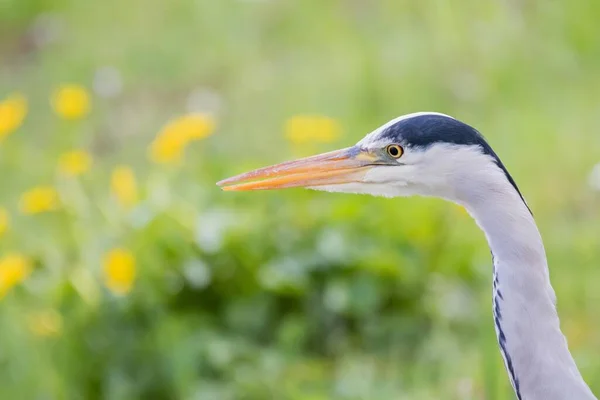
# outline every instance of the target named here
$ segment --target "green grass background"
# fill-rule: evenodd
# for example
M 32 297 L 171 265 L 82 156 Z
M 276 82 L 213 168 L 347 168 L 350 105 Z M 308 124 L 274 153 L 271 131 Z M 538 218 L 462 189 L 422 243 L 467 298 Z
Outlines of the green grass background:
M 530 203 L 545 240 L 563 328 L 582 373 L 596 393 L 600 393 L 600 196 L 586 183 L 589 172 L 600 159 L 600 48 L 597 1 L 436 1 L 132 0 L 126 1 L 0 0 L 0 95 L 22 90 L 31 100 L 25 125 L 0 146 L 0 203 L 13 213 L 11 233 L 0 240 L 0 252 L 19 250 L 33 257 L 37 267 L 28 280 L 0 301 L 0 398 L 9 399 L 509 399 L 513 397 L 496 344 L 491 315 L 491 262 L 485 240 L 473 222 L 453 206 L 436 199 L 384 199 L 296 190 L 261 193 L 222 193 L 213 183 L 229 175 L 310 152 L 290 145 L 282 134 L 286 118 L 301 113 L 324 114 L 339 120 L 345 133 L 336 143 L 315 145 L 314 152 L 350 145 L 390 118 L 413 111 L 434 110 L 456 116 L 481 130 L 504 161 Z M 198 89 L 211 91 L 220 101 L 217 132 L 188 150 L 185 165 L 177 169 L 153 165 L 146 157 L 146 147 L 168 119 L 185 113 L 188 95 Z M 93 98 L 92 114 L 82 122 L 66 123 L 53 116 L 48 98 L 57 85 L 71 81 L 91 88 L 95 72 L 104 65 L 116 68 L 123 75 L 124 91 L 113 99 Z M 115 297 L 102 286 L 101 259 L 112 246 L 127 246 L 136 256 L 139 278 L 127 297 Z M 135 167 L 144 200 L 131 214 L 119 211 L 109 196 L 110 169 L 121 162 Z M 57 184 L 67 207 L 62 213 L 19 217 L 16 205 L 21 192 L 36 184 Z M 77 181 L 62 181 L 54 174 L 58 153 L 73 147 L 85 147 L 95 155 L 94 169 Z M 59 311 L 65 321 L 60 337 L 40 338 L 27 331 L 26 314 L 43 306 Z M 43 46 L 31 39 L 41 15 L 55 22 L 56 40 Z M 77 284 L 80 274 L 88 277 L 84 288 Z M 193 279 L 199 270 L 207 280 Z

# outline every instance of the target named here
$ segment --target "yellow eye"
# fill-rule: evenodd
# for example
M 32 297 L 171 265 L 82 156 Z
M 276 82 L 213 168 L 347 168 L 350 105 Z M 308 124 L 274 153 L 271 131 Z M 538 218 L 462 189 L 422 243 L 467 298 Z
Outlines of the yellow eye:
M 390 145 L 388 145 L 386 149 L 388 155 L 389 155 L 393 158 L 397 159 L 401 157 L 402 156 L 404 151 L 402 147 L 398 145 L 394 144 Z

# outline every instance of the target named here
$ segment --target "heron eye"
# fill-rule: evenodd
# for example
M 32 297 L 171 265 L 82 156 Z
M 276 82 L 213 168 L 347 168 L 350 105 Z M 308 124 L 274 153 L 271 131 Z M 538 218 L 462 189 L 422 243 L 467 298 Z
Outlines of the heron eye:
M 390 145 L 388 145 L 386 149 L 387 153 L 392 157 L 396 159 L 400 158 L 403 154 L 404 151 L 402 147 L 398 145 L 394 144 Z

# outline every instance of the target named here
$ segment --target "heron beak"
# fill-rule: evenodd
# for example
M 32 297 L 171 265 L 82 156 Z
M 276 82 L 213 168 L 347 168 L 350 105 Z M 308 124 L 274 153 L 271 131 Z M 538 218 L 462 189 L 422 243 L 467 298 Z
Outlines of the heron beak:
M 366 173 L 373 165 L 377 164 L 378 158 L 375 154 L 360 149 L 356 147 L 351 147 L 343 149 L 258 169 L 223 180 L 216 184 L 226 191 L 266 190 L 299 187 L 313 187 L 325 185 L 343 184 L 353 182 L 361 182 Z

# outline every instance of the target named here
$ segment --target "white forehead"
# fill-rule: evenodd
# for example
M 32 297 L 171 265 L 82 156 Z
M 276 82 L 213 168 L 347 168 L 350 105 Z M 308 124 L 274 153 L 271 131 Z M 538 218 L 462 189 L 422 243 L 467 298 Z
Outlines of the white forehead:
M 367 135 L 357 143 L 358 146 L 363 147 L 374 147 L 379 145 L 380 140 L 378 139 L 381 133 L 388 128 L 399 122 L 413 118 L 421 116 L 432 115 L 441 116 L 453 119 L 456 119 L 448 115 L 436 112 L 416 112 L 409 114 L 403 115 L 391 120 L 383 125 L 377 128 L 373 131 Z

